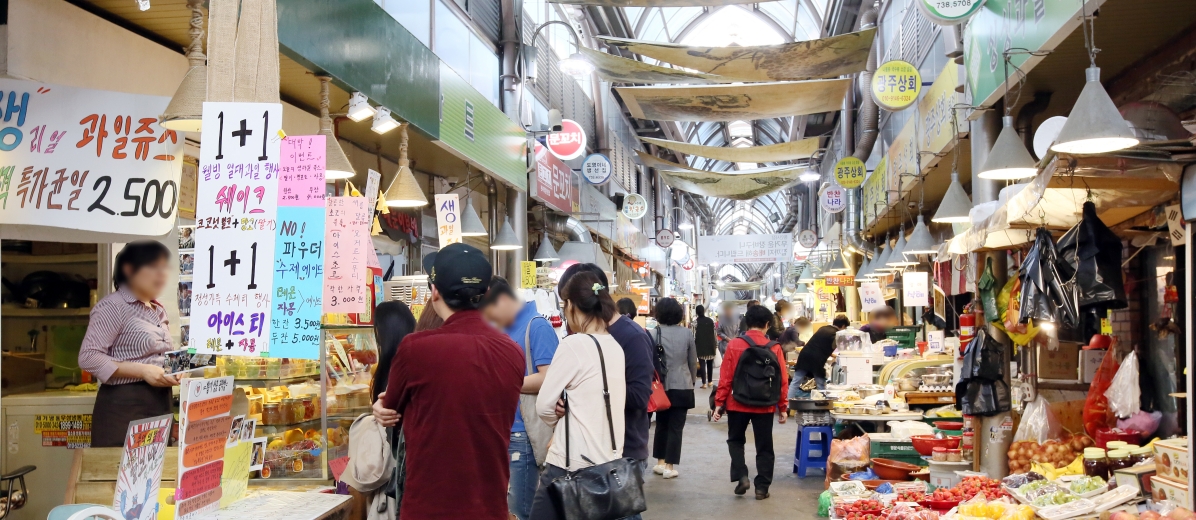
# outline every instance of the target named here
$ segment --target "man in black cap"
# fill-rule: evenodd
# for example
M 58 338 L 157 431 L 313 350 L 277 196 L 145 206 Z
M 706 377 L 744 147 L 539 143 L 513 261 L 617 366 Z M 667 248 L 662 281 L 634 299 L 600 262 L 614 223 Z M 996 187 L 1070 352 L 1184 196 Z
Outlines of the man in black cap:
M 445 320 L 440 328 L 407 335 L 395 353 L 386 394 L 374 406 L 374 414 L 380 424 L 389 427 L 401 421 L 407 447 L 405 490 L 399 516 L 405 519 L 448 518 L 507 520 L 508 445 L 525 373 L 523 350 L 505 334 L 486 323 L 478 309 L 491 280 L 491 265 L 480 250 L 458 242 L 439 251 L 428 274 L 433 289 L 429 309 Z

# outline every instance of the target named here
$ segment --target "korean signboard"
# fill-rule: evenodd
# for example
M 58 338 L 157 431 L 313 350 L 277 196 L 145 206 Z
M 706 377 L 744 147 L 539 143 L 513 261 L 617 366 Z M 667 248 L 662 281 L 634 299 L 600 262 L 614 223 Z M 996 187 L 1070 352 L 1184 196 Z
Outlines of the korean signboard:
M 698 237 L 698 264 L 707 265 L 717 262 L 721 264 L 736 263 L 775 263 L 788 261 L 792 254 L 793 246 L 793 238 L 791 234 L 775 234 L 771 235 L 715 235 Z
M 585 152 L 586 142 L 586 135 L 583 128 L 575 121 L 566 118 L 562 122 L 562 131 L 551 133 L 546 137 L 546 143 L 552 154 L 563 160 L 569 160 L 579 157 Z
M 462 241 L 460 219 L 461 211 L 459 198 L 457 194 L 436 194 L 434 198 L 436 207 L 436 216 L 439 242 L 441 248 Z
M 204 106 L 201 157 L 197 189 L 194 280 L 191 308 L 190 345 L 200 353 L 259 356 L 269 352 L 273 283 L 273 260 L 277 230 L 280 147 L 281 105 L 274 103 L 219 103 L 205 102 Z
M 577 211 L 579 204 L 579 191 L 574 184 L 574 174 L 571 168 L 551 153 L 542 145 L 536 142 L 535 147 L 536 174 L 530 177 L 529 196 L 560 212 L 569 213 Z
M 861 192 L 863 222 L 865 226 L 871 226 L 876 219 L 878 214 L 888 206 L 887 188 L 888 190 L 887 167 L 888 157 L 882 157 L 874 170 L 869 176 L 863 185 Z
M 157 120 L 170 98 L 74 88 L 29 81 L 0 79 L 0 211 L 0 224 L 34 225 L 133 236 L 160 236 L 169 232 L 174 223 L 179 200 L 179 181 L 183 157 L 183 136 L 159 126 Z
M 820 196 L 820 205 L 826 211 L 832 213 L 838 213 L 842 211 L 846 208 L 846 190 L 832 185 L 831 187 L 824 189 Z
M 871 89 L 872 97 L 881 107 L 891 111 L 900 111 L 914 104 L 918 100 L 918 95 L 921 90 L 921 77 L 917 67 L 905 61 L 893 60 L 884 63 L 877 69 L 872 81 Z
M 872 282 L 865 282 L 859 287 L 858 292 L 862 311 L 867 312 L 873 312 L 881 309 L 886 306 L 883 295 L 878 283 Z
M 907 272 L 902 275 L 903 305 L 906 307 L 922 307 L 929 306 L 929 280 L 928 273 L 924 272 Z
M 613 171 L 613 167 L 610 159 L 606 156 L 602 154 L 592 154 L 585 159 L 582 165 L 582 174 L 589 183 L 596 185 L 603 185 L 609 181 Z
M 859 159 L 853 156 L 848 156 L 839 160 L 834 167 L 834 177 L 839 186 L 846 189 L 853 189 L 858 187 L 864 182 L 866 171 L 864 163 Z
M 855 281 L 853 275 L 827 275 L 825 278 L 825 285 L 837 287 L 849 287 L 854 285 Z
M 324 313 L 359 313 L 366 311 L 367 267 L 368 250 L 373 247 L 369 232 L 369 227 L 371 212 L 366 197 L 328 197 L 326 209 L 325 243 L 327 248 L 324 271 L 323 309 Z
M 637 193 L 630 193 L 625 197 L 622 212 L 624 216 L 632 220 L 641 218 L 646 214 L 648 207 L 648 203 L 644 196 Z
M 325 241 L 325 135 L 289 136 L 282 140 L 280 147 L 281 158 L 279 168 L 278 226 L 275 238 L 273 280 L 274 289 L 271 312 L 270 355 L 275 357 L 319 359 Z

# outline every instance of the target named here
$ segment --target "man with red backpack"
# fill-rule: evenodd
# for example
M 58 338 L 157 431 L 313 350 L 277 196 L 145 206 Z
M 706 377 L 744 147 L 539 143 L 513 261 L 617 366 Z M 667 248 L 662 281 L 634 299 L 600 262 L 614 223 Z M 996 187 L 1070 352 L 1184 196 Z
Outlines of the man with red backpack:
M 787 369 L 781 347 L 766 337 L 766 332 L 772 322 L 772 313 L 764 306 L 757 305 L 748 307 L 744 317 L 747 332 L 729 342 L 721 367 L 712 420 L 718 421 L 725 412 L 728 418 L 728 445 L 731 458 L 731 481 L 737 482 L 734 492 L 738 495 L 745 495 L 751 484 L 745 457 L 746 431 L 749 424 L 753 427 L 756 452 L 755 496 L 757 500 L 768 499 L 775 461 L 772 433 L 772 417 L 775 413 L 780 424 L 786 423 L 787 395 L 781 390 L 788 387 Z

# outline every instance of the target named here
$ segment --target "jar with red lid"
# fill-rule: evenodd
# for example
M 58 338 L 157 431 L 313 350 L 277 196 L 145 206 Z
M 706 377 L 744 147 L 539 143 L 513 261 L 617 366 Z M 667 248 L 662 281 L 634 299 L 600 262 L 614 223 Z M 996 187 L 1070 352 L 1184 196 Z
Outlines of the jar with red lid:
M 947 449 L 943 447 L 934 447 L 932 450 L 932 460 L 938 462 L 945 462 L 948 460 Z
M 962 462 L 962 453 L 961 449 L 946 449 L 946 458 L 947 462 Z

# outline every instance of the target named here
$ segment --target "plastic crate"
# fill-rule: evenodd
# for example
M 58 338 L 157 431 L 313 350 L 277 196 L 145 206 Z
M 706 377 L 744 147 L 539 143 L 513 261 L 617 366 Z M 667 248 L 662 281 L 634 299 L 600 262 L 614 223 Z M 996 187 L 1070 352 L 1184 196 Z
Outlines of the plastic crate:
M 911 441 L 893 440 L 889 434 L 870 434 L 870 457 L 875 458 L 888 458 L 917 464 L 921 464 L 922 461 L 919 454 L 914 448 Z M 918 460 L 914 461 L 902 459 L 899 457 L 911 457 Z
M 799 425 L 804 426 L 829 426 L 833 424 L 833 419 L 828 411 L 810 411 L 802 410 L 796 412 Z

